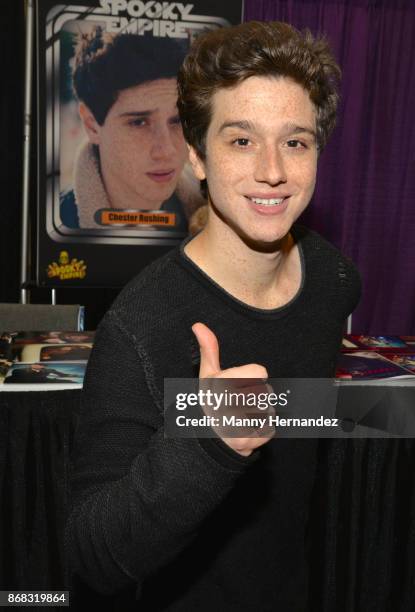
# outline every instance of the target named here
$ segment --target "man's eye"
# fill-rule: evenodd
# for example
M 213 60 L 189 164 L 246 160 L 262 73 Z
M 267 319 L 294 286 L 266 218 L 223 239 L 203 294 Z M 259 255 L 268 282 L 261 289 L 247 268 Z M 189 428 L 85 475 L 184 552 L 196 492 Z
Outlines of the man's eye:
M 298 140 L 293 139 L 288 141 L 287 142 L 288 147 L 294 148 L 298 148 L 305 147 L 305 144 L 302 142 Z
M 240 147 L 244 147 L 248 146 L 250 142 L 249 139 L 245 138 L 238 138 L 233 141 L 233 144 L 235 144 Z
M 178 116 L 173 116 L 169 121 L 170 124 L 173 125 L 181 125 L 180 117 Z
M 147 120 L 146 119 L 138 118 L 130 121 L 129 120 L 129 125 L 135 127 L 142 127 L 146 125 L 147 124 Z

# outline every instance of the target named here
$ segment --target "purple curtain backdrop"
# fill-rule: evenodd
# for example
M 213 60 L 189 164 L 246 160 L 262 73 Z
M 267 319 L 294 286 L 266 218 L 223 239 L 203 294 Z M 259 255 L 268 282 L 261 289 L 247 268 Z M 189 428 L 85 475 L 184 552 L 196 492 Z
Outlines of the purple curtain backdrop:
M 361 301 L 353 316 L 353 332 L 377 334 L 415 334 L 415 35 L 415 0 L 245 0 L 245 20 L 277 20 L 289 22 L 300 30 L 308 28 L 315 34 L 326 34 L 343 72 L 340 110 L 336 129 L 320 160 L 317 188 L 310 207 L 303 217 L 304 223 L 318 231 L 338 247 L 356 263 L 362 276 L 363 292 Z

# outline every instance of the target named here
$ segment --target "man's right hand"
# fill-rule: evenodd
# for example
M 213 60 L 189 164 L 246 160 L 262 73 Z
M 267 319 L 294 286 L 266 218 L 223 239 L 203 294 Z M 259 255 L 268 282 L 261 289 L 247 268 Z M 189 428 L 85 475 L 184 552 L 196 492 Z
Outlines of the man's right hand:
M 192 325 L 192 330 L 196 337 L 200 348 L 200 360 L 199 379 L 215 378 L 230 379 L 261 379 L 265 381 L 268 377 L 268 373 L 265 367 L 257 364 L 249 364 L 222 370 L 220 364 L 219 344 L 215 334 L 204 324 L 199 322 Z M 257 448 L 265 444 L 273 437 L 275 432 L 274 428 L 270 427 L 266 429 L 266 433 L 262 432 L 261 437 L 251 437 L 231 438 L 222 436 L 220 430 L 216 430 L 218 434 L 227 445 L 240 454 L 247 457 Z

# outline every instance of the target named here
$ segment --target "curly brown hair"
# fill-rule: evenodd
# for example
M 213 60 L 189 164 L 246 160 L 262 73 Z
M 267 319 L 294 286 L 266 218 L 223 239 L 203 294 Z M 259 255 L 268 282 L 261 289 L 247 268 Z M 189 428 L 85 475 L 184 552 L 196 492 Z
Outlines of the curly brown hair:
M 335 124 L 338 99 L 337 87 L 341 72 L 333 56 L 327 41 L 323 38 L 314 38 L 308 30 L 302 33 L 287 23 L 252 21 L 228 28 L 222 28 L 202 34 L 195 40 L 178 74 L 178 107 L 185 137 L 188 143 L 194 147 L 201 159 L 205 158 L 205 141 L 212 114 L 211 100 L 213 95 L 217 90 L 234 86 L 252 76 L 289 77 L 304 87 L 308 92 L 317 112 L 317 144 L 319 151 L 323 148 Z

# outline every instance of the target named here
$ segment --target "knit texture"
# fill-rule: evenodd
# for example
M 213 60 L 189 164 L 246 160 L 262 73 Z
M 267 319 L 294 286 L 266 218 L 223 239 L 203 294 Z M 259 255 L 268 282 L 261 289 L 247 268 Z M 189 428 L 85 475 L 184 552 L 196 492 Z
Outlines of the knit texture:
M 209 326 L 218 337 L 222 369 L 255 362 L 266 366 L 270 377 L 331 377 L 333 373 L 346 318 L 356 305 L 360 294 L 360 281 L 354 265 L 317 234 L 297 225 L 292 232 L 301 254 L 303 280 L 298 294 L 285 306 L 272 310 L 255 309 L 233 298 L 187 258 L 181 245 L 150 265 L 124 289 L 98 329 L 87 372 L 73 458 L 72 510 L 67 527 L 67 544 L 72 570 L 93 588 L 106 594 L 137 584 L 137 610 L 260 612 L 304 610 L 307 598 L 307 576 L 304 545 L 310 496 L 315 472 L 316 440 L 307 439 L 274 439 L 246 459 L 218 440 L 165 439 L 163 425 L 163 379 L 198 376 L 199 352 L 190 327 L 199 320 Z

